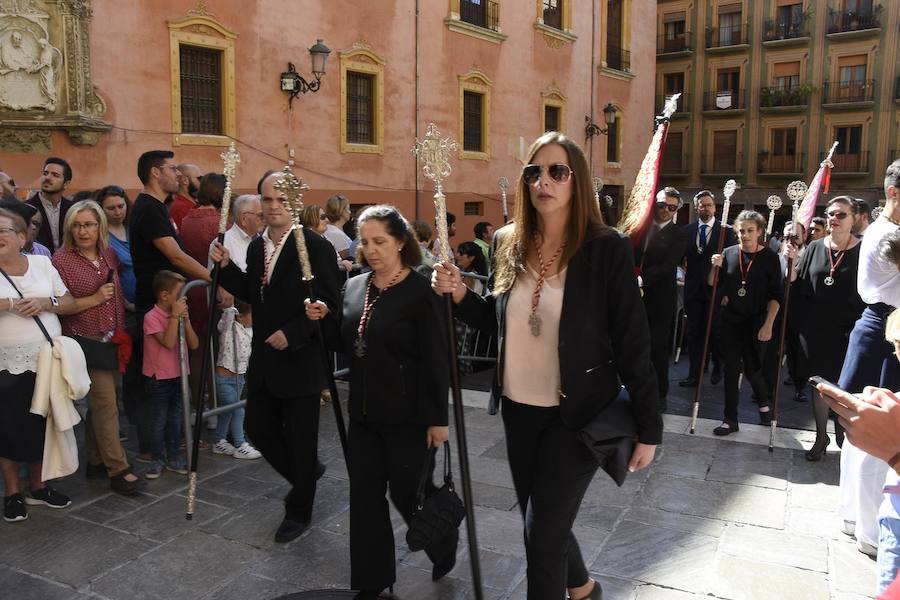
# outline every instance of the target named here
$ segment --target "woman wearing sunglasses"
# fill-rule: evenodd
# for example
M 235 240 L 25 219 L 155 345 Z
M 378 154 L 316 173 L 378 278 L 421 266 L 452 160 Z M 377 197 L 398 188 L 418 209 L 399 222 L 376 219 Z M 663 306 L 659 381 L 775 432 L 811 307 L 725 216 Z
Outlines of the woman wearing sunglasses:
M 511 472 L 524 519 L 527 566 L 527 597 L 531 600 L 571 599 L 576 600 L 602 598 L 601 586 L 590 578 L 571 528 L 586 490 L 599 466 L 577 434 L 620 394 L 622 381 L 630 395 L 639 439 L 628 466 L 631 472 L 648 466 L 662 437 L 662 420 L 657 408 L 657 381 L 650 361 L 648 325 L 635 276 L 631 241 L 604 225 L 592 190 L 589 167 L 580 147 L 564 135 L 549 131 L 532 144 L 519 184 L 514 222 L 498 230 L 491 279 L 492 294 L 484 298 L 464 286 L 457 267 L 449 263 L 435 265 L 433 287 L 437 293 L 452 293 L 458 318 L 497 337 L 499 354 L 489 410 L 494 415 L 501 403 Z
M 837 196 L 826 205 L 826 215 L 829 233 L 825 238 L 814 241 L 802 252 L 792 275 L 796 291 L 797 311 L 791 311 L 791 317 L 798 319 L 797 325 L 801 346 L 808 357 L 810 373 L 834 382 L 839 378 L 844 357 L 847 351 L 849 335 L 865 306 L 857 290 L 857 273 L 859 261 L 860 240 L 851 232 L 855 222 L 856 205 L 851 197 Z M 806 455 L 808 461 L 821 461 L 830 442 L 826 429 L 829 407 L 821 395 L 815 394 L 813 405 L 816 427 L 816 442 Z M 784 252 L 788 256 L 796 259 L 798 252 L 796 245 L 788 244 Z

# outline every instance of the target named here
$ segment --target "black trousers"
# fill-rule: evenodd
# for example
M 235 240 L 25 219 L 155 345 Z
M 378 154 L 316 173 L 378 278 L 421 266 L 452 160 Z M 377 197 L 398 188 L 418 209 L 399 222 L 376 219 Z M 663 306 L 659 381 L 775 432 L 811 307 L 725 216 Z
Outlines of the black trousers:
M 387 489 L 394 505 L 408 525 L 415 506 L 415 499 L 419 478 L 429 454 L 425 444 L 427 427 L 423 425 L 393 425 L 365 423 L 351 419 L 348 437 L 350 465 L 350 527 L 351 587 L 356 590 L 381 590 L 393 584 L 396 579 L 395 541 L 386 495 Z M 440 562 L 458 547 L 458 530 L 438 547 L 425 549 L 433 563 Z M 429 483 L 425 494 L 429 494 L 435 489 L 433 483 Z M 434 462 L 430 466 L 433 474 Z
M 588 582 L 589 575 L 577 542 L 571 530 L 584 495 L 598 467 L 596 459 L 578 439 L 575 431 L 565 427 L 561 421 L 558 407 L 543 408 L 518 403 L 503 397 L 502 413 L 506 434 L 508 455 L 512 476 L 525 526 L 525 542 L 527 561 L 527 599 L 532 600 L 562 600 L 566 598 L 566 588 L 582 586 Z
M 310 523 L 316 488 L 317 450 L 320 398 L 319 394 L 287 398 L 276 398 L 264 385 L 249 392 L 245 416 L 245 430 L 254 445 L 274 469 L 293 486 L 285 499 L 286 517 L 296 521 Z
M 648 313 L 648 321 L 651 345 L 650 350 L 651 360 L 657 376 L 661 411 L 666 410 L 666 398 L 669 386 L 669 362 L 671 350 L 671 342 L 674 320 L 674 314 L 666 314 L 652 315 Z
M 703 347 L 709 308 L 709 296 L 697 296 L 685 299 L 685 309 L 687 317 L 687 327 L 688 347 L 690 360 L 689 377 L 695 378 L 699 377 Z M 709 339 L 709 347 L 708 351 L 711 355 L 714 368 L 721 368 L 723 360 L 719 342 L 720 333 L 719 312 L 717 309 L 713 316 L 712 326 Z
M 722 342 L 725 364 L 724 380 L 725 384 L 725 401 L 724 420 L 733 426 L 738 425 L 739 375 L 742 369 L 759 401 L 759 407 L 769 406 L 769 392 L 763 377 L 762 368 L 767 347 L 771 343 L 758 341 L 757 336 L 762 320 L 754 317 L 740 322 L 731 322 L 724 318 L 721 324 Z

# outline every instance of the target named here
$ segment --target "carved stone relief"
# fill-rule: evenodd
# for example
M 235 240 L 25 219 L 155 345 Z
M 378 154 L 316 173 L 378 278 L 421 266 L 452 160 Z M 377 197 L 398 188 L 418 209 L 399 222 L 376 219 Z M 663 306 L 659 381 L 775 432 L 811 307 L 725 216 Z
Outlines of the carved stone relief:
M 65 129 L 75 144 L 95 144 L 100 135 L 112 127 L 102 119 L 107 108 L 96 92 L 91 77 L 89 34 L 90 5 L 87 0 L 0 0 L 0 123 L 4 129 L 12 128 L 20 130 L 45 132 L 49 143 L 49 129 Z M 43 136 L 25 136 L 17 138 L 23 145 L 32 139 L 37 147 L 42 145 Z

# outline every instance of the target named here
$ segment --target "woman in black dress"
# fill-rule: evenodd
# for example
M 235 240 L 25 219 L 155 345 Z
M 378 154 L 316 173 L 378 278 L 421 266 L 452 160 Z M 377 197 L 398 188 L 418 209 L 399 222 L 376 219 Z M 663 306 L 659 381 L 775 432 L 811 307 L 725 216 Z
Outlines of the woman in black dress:
M 393 530 L 385 493 L 387 487 L 394 505 L 408 523 L 413 510 L 419 477 L 429 457 L 428 448 L 448 441 L 448 406 L 449 374 L 444 319 L 440 301 L 431 290 L 428 279 L 412 269 L 421 262 L 421 251 L 407 222 L 394 207 L 382 205 L 367 208 L 358 216 L 359 240 L 358 262 L 373 271 L 350 279 L 345 286 L 337 349 L 350 355 L 349 436 L 351 587 L 360 591 L 356 598 L 373 600 L 396 580 Z M 437 547 L 425 549 L 434 564 L 432 578 L 437 581 L 455 565 L 458 534 L 456 530 Z M 307 315 L 316 321 L 328 314 L 324 303 L 307 303 Z M 326 327 L 337 325 L 337 319 L 325 319 Z
M 721 267 L 719 275 L 722 294 L 721 344 L 725 365 L 725 407 L 723 424 L 713 430 L 714 435 L 724 436 L 738 431 L 739 374 L 742 368 L 758 399 L 760 423 L 766 425 L 771 423 L 769 390 L 765 383 L 762 370 L 765 354 L 773 335 L 773 325 L 782 301 L 782 278 L 780 264 L 777 254 L 759 242 L 766 224 L 762 216 L 754 211 L 744 210 L 735 218 L 734 227 L 739 239 L 739 244 L 726 249 L 723 253 L 712 255 L 712 265 Z M 708 284 L 712 285 L 715 270 L 710 270 Z
M 791 311 L 792 318 L 796 318 L 802 348 L 808 357 L 810 373 L 834 382 L 839 378 L 851 331 L 865 306 L 857 291 L 857 273 L 859 261 L 860 241 L 852 233 L 855 217 L 856 205 L 848 196 L 837 196 L 827 204 L 826 211 L 829 233 L 825 238 L 812 242 L 801 254 L 792 277 L 795 283 L 798 311 Z M 815 393 L 813 408 L 816 424 L 816 442 L 806 454 L 806 459 L 812 461 L 821 460 L 830 441 L 826 430 L 829 408 L 819 394 Z M 790 245 L 784 250 L 787 255 L 796 258 L 798 252 L 796 246 Z
M 600 464 L 579 438 L 579 433 L 619 397 L 625 384 L 639 437 L 627 468 L 633 472 L 649 465 L 662 436 L 662 422 L 658 409 L 657 382 L 650 359 L 650 334 L 634 271 L 632 241 L 604 224 L 592 189 L 589 166 L 581 147 L 562 134 L 548 131 L 533 144 L 518 184 L 515 221 L 498 231 L 489 296 L 482 297 L 465 287 L 458 268 L 448 262 L 434 266 L 433 288 L 439 293 L 452 293 L 458 318 L 498 338 L 499 353 L 489 409 L 495 415 L 501 402 L 510 468 L 524 522 L 527 565 L 527 598 L 535 600 L 577 600 L 602 598 L 601 586 L 590 577 L 572 530 L 583 496 Z

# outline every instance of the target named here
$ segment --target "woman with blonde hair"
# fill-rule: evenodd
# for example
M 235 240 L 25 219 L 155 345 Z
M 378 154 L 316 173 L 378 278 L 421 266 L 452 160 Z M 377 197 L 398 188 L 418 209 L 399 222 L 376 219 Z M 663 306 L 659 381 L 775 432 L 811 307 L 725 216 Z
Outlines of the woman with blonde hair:
M 133 474 L 120 440 L 119 419 L 116 388 L 119 377 L 118 346 L 113 340 L 114 335 L 124 335 L 124 298 L 119 277 L 120 264 L 114 250 L 110 247 L 106 213 L 96 201 L 86 200 L 74 204 L 66 214 L 63 232 L 63 244 L 51 260 L 71 295 L 82 302 L 82 310 L 61 318 L 63 334 L 79 340 L 85 352 L 91 385 L 87 398 L 88 406 L 85 434 L 88 460 L 86 471 L 88 477 L 108 477 L 112 491 L 125 495 L 135 494 L 140 488 L 141 480 Z
M 448 262 L 436 265 L 433 287 L 437 293 L 452 293 L 457 316 L 469 324 L 497 336 L 499 353 L 489 410 L 494 415 L 501 404 L 511 471 L 525 525 L 528 599 L 532 600 L 583 599 L 602 598 L 601 585 L 590 578 L 572 529 L 583 496 L 600 464 L 578 434 L 623 395 L 620 380 L 631 397 L 627 404 L 636 424 L 638 440 L 626 468 L 631 472 L 648 466 L 662 437 L 662 421 L 657 406 L 657 385 L 649 353 L 649 330 L 634 272 L 632 241 L 604 224 L 593 194 L 588 163 L 579 145 L 558 132 L 547 132 L 532 145 L 519 182 L 514 222 L 500 229 L 489 288 L 493 294 L 483 298 L 463 285 L 458 268 Z

